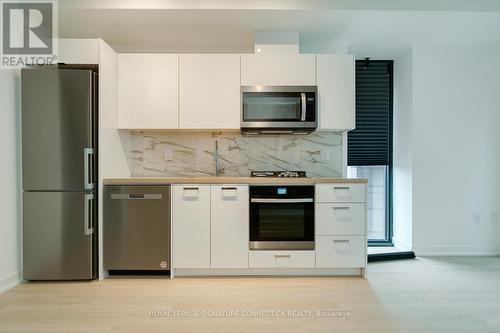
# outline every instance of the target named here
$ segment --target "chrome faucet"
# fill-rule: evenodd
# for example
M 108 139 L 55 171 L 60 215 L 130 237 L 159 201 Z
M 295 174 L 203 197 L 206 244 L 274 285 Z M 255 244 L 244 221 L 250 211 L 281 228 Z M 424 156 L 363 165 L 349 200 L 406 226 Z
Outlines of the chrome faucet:
M 218 144 L 218 140 L 216 140 L 215 143 L 215 151 L 214 155 L 215 163 L 215 176 L 223 175 L 225 171 L 224 168 L 220 167 L 219 166 L 219 159 Z

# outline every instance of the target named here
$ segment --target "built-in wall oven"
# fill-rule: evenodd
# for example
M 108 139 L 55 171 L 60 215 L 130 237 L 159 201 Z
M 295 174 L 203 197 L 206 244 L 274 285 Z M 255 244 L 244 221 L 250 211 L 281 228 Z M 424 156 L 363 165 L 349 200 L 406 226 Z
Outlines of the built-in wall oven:
M 293 185 L 279 186 L 256 185 L 250 187 L 250 240 L 249 245 L 251 250 L 314 250 L 314 186 L 310 185 L 306 186 L 291 186 Z

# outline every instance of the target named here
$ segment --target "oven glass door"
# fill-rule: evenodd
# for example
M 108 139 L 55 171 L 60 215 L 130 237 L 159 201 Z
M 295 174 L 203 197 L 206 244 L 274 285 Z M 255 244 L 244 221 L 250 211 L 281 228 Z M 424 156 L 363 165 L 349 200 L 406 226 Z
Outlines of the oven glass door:
M 303 118 L 303 94 L 298 92 L 243 92 L 243 122 L 297 122 L 306 121 Z
M 281 201 L 279 200 L 267 202 L 252 202 L 250 206 L 250 248 L 254 250 L 276 250 L 280 249 L 287 250 L 314 249 L 314 202 L 290 202 L 286 199 Z

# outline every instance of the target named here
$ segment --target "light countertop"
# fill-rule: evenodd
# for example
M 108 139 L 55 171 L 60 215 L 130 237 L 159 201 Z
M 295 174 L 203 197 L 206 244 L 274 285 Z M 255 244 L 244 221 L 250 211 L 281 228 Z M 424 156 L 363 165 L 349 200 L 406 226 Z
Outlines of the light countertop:
M 268 184 L 273 185 L 278 184 L 301 185 L 310 185 L 322 183 L 367 183 L 367 179 L 355 178 L 321 177 L 293 178 L 270 178 L 248 177 L 226 176 L 204 176 L 200 177 L 140 177 L 118 178 L 104 178 L 103 181 L 104 185 L 151 185 L 174 184 Z

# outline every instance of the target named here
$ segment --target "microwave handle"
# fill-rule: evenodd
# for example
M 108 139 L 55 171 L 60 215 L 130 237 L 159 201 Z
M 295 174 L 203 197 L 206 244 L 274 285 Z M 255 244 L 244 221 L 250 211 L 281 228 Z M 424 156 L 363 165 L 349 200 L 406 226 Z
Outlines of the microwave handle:
M 302 92 L 304 93 L 300 93 L 301 97 L 301 120 L 303 123 L 306 119 L 306 93 Z

